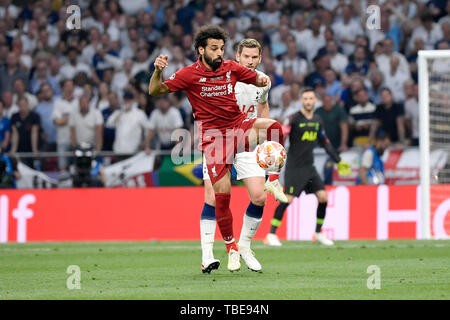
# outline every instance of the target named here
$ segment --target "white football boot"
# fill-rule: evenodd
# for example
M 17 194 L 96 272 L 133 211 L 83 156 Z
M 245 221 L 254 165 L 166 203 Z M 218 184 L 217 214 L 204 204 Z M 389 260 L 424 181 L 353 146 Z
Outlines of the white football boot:
M 322 233 L 317 233 L 316 231 L 315 236 L 316 240 L 322 244 L 327 246 L 331 246 L 335 244 L 334 243 L 331 239 L 329 239 Z
M 232 272 L 240 270 L 240 256 L 239 252 L 231 248 L 228 254 L 228 267 L 227 265 L 228 270 Z
M 265 237 L 264 242 L 264 244 L 271 246 L 282 246 L 282 244 L 276 234 L 270 233 Z
M 203 273 L 208 273 L 208 274 L 213 270 L 215 270 L 219 268 L 220 264 L 220 260 L 212 258 L 213 259 L 211 259 L 207 261 L 203 261 L 202 264 L 201 269 Z
M 275 199 L 282 203 L 288 203 L 288 200 L 286 196 L 283 191 L 283 188 L 280 183 L 278 179 L 277 180 L 271 181 L 267 180 L 264 186 L 264 190 L 274 195 Z
M 256 272 L 260 272 L 262 268 L 261 264 L 259 262 L 255 257 L 255 255 L 253 251 L 249 248 L 241 247 L 239 247 L 239 251 L 240 255 L 246 264 L 249 269 Z

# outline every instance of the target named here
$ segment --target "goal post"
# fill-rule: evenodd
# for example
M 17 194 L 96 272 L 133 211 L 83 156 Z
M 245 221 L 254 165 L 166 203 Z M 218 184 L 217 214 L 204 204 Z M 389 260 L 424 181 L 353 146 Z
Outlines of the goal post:
M 418 76 L 419 98 L 419 138 L 420 160 L 420 208 L 422 216 L 422 239 L 431 239 L 431 183 L 442 183 L 439 181 L 432 181 L 432 174 L 435 178 L 435 173 L 431 171 L 431 153 L 434 148 L 443 148 L 443 150 L 450 150 L 450 108 L 446 111 L 446 105 L 444 100 L 439 97 L 434 97 L 430 95 L 430 86 L 435 85 L 434 89 L 443 92 L 443 96 L 449 93 L 450 85 L 450 50 L 422 50 L 418 52 Z M 441 116 L 443 122 L 447 122 L 447 127 L 441 125 L 439 120 L 435 120 L 436 116 Z M 445 66 L 441 69 L 434 67 L 434 63 Z M 446 71 L 445 64 L 448 67 Z

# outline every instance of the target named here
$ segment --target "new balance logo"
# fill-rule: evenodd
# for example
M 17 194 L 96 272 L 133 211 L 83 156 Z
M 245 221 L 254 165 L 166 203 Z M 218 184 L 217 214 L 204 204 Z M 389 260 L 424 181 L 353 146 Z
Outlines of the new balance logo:
M 206 78 L 204 77 L 205 78 L 200 78 L 199 82 L 206 82 Z

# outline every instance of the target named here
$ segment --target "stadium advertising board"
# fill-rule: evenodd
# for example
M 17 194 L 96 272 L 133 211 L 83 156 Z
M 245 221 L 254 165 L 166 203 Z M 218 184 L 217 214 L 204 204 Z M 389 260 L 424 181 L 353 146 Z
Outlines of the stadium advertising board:
M 155 188 L 77 189 L 26 190 L 5 190 L 0 193 L 0 242 L 53 241 L 106 241 L 199 240 L 199 218 L 203 203 L 203 187 L 159 187 Z M 421 221 L 418 186 L 383 186 L 343 186 L 327 188 L 329 192 L 329 201 L 323 230 L 334 240 L 360 239 L 420 239 Z M 278 231 L 280 238 L 291 240 L 311 240 L 314 230 L 317 201 L 314 196 L 302 194 L 288 209 L 287 216 Z M 449 185 L 432 185 L 431 231 L 433 236 L 445 238 L 450 236 L 450 208 Z M 248 195 L 244 187 L 234 187 L 232 191 L 231 209 L 234 216 L 235 231 L 240 230 L 244 211 L 248 204 Z M 276 206 L 276 202 L 269 195 L 262 224 L 256 235 L 256 239 L 263 239 L 270 229 L 270 218 Z M 216 238 L 220 240 L 220 233 L 217 229 Z

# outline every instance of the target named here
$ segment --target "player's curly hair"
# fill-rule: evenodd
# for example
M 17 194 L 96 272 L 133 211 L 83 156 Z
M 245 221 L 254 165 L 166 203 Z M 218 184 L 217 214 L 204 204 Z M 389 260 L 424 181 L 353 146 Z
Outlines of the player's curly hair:
M 198 48 L 201 47 L 205 48 L 207 44 L 207 40 L 210 39 L 216 39 L 223 40 L 225 44 L 228 38 L 228 35 L 225 30 L 218 26 L 214 25 L 206 25 L 201 27 L 198 31 L 195 36 L 194 43 L 195 48 L 197 53 L 199 53 Z

